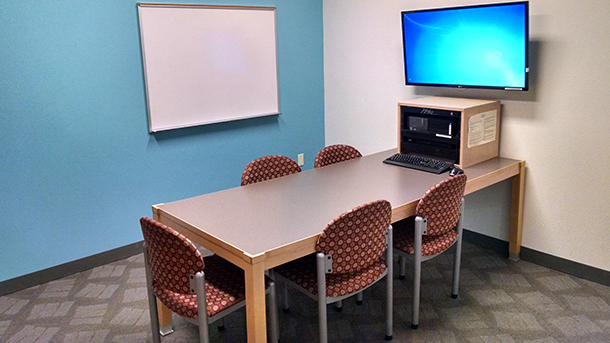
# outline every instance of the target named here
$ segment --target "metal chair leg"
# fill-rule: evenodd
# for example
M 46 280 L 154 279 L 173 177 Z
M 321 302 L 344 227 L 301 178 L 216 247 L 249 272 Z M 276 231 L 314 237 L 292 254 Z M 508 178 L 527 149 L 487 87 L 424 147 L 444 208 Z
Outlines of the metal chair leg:
M 460 270 L 461 259 L 462 243 L 463 225 L 463 221 L 464 199 L 462 198 L 460 206 L 460 215 L 457 226 L 458 236 L 455 246 L 454 267 L 452 281 L 452 290 L 451 297 L 455 299 L 458 297 L 459 284 Z
M 278 309 L 276 293 L 276 287 L 274 281 L 269 281 L 269 293 L 268 298 L 269 296 L 268 308 L 270 327 L 271 332 L 270 333 L 270 338 L 271 342 L 276 343 L 279 341 L 279 330 L 278 313 Z
M 195 275 L 195 291 L 197 295 L 198 322 L 199 330 L 200 342 L 205 343 L 209 343 L 209 327 L 206 296 L 205 289 L 205 283 L 204 272 L 197 272 Z
M 335 302 L 335 308 L 336 312 L 341 312 L 343 308 L 343 304 L 342 300 Z
M 362 305 L 363 301 L 363 293 L 362 291 L 356 294 L 356 304 L 358 305 Z
M 218 331 L 224 331 L 225 329 L 224 317 L 222 318 L 220 318 L 217 322 L 217 327 Z
M 316 256 L 318 296 L 318 306 L 319 328 L 319 339 L 320 343 L 328 343 L 327 318 L 326 290 L 325 271 L 325 255 L 322 253 L 317 253 Z
M 405 279 L 406 271 L 406 257 L 402 255 L 400 255 L 399 258 L 399 263 L 400 267 L 399 274 L 398 278 L 402 280 L 403 279 Z

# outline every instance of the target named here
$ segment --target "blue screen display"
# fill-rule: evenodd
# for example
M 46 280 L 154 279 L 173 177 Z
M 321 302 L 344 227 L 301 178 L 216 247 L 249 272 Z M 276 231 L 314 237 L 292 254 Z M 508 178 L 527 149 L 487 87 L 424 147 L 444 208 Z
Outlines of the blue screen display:
M 406 84 L 463 87 L 481 87 L 527 89 L 528 2 L 406 12 L 402 12 Z

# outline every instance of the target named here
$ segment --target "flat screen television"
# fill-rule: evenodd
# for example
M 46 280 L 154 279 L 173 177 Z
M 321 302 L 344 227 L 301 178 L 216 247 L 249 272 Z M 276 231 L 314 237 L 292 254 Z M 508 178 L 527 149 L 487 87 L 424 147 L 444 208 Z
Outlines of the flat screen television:
M 408 11 L 402 11 L 402 25 L 405 75 L 406 85 L 453 87 L 462 88 L 483 88 L 524 91 L 528 89 L 528 74 L 529 6 L 527 1 Z

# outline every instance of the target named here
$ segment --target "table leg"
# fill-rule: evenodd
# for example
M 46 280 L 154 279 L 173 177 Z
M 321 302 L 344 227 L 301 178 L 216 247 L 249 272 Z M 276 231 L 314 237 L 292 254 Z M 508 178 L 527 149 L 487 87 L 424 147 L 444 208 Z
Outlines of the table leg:
M 519 174 L 515 175 L 512 179 L 511 205 L 510 220 L 509 251 L 509 259 L 516 261 L 519 260 L 519 256 L 521 248 L 522 229 L 523 217 L 524 192 L 525 176 L 525 162 L 521 162 L 519 168 Z
M 157 298 L 157 307 L 158 311 L 159 327 L 161 335 L 164 336 L 169 334 L 173 332 L 172 319 L 172 312 L 162 303 Z
M 265 298 L 265 281 L 264 266 L 262 262 L 257 264 L 254 264 L 245 269 L 246 302 L 247 330 L 248 342 L 253 343 L 262 342 L 266 342 L 266 321 Z

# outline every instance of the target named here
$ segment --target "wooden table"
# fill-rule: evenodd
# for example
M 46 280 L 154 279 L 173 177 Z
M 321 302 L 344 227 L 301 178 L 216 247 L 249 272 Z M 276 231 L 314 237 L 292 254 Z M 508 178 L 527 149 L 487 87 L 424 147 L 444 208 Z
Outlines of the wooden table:
M 449 176 L 445 173 L 439 175 L 381 163 L 396 150 L 389 150 L 356 159 L 276 179 L 221 191 L 187 199 L 153 206 L 154 219 L 177 230 L 190 239 L 245 270 L 248 342 L 266 342 L 265 290 L 264 277 L 265 270 L 315 252 L 315 244 L 320 233 L 329 222 L 342 213 L 356 206 L 378 199 L 387 199 L 392 205 L 392 222 L 413 215 L 419 198 L 432 186 Z M 506 158 L 496 158 L 465 169 L 468 179 L 466 194 L 471 193 L 512 177 L 511 221 L 509 250 L 512 258 L 517 258 L 520 252 L 525 162 Z M 160 305 L 160 325 L 171 325 L 171 312 Z

